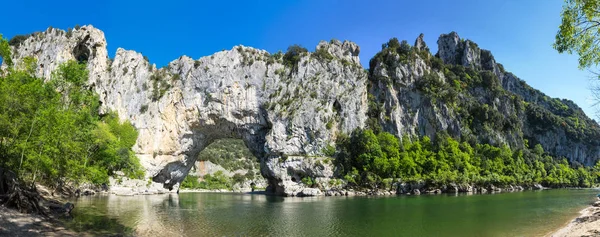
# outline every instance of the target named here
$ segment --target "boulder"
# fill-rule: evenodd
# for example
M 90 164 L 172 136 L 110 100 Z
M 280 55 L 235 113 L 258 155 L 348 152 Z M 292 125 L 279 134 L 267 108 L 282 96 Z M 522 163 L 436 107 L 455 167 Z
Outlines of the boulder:
M 459 191 L 458 186 L 456 184 L 450 183 L 452 184 L 449 184 L 446 188 L 445 192 L 448 193 L 458 193 Z
M 86 189 L 82 191 L 81 194 L 82 195 L 86 196 L 95 195 L 95 191 L 88 189 Z
M 302 191 L 297 194 L 297 196 L 302 197 L 318 196 L 322 195 L 322 193 L 319 189 L 315 188 L 304 188 Z
M 63 207 L 64 210 L 66 214 L 70 214 L 71 212 L 75 207 L 76 206 L 72 203 L 68 202 L 64 204 Z
M 424 193 L 431 194 L 440 194 L 443 192 L 439 189 L 430 189 L 432 190 L 428 190 Z
M 459 185 L 458 186 L 458 191 L 461 192 L 469 193 L 473 192 L 473 187 L 471 185 L 467 184 L 461 184 Z

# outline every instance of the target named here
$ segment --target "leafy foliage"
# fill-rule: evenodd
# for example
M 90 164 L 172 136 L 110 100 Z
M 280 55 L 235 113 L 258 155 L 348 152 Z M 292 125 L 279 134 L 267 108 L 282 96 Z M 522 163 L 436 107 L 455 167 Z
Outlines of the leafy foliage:
M 156 71 L 151 75 L 150 80 L 152 83 L 152 91 L 151 98 L 153 101 L 157 101 L 162 98 L 171 87 L 171 85 L 166 79 L 167 76 L 165 71 Z
M 588 187 L 600 180 L 600 164 L 592 168 L 586 168 L 576 164 L 570 164 L 564 159 L 557 159 L 544 152 L 543 148 L 538 144 L 532 149 L 527 148 L 512 150 L 507 146 L 494 146 L 487 144 L 477 144 L 473 146 L 466 142 L 460 142 L 446 135 L 440 134 L 434 142 L 427 136 L 411 142 L 408 137 L 404 137 L 401 142 L 394 135 L 384 132 L 376 134 L 369 130 L 356 129 L 350 138 L 342 138 L 338 143 L 339 154 L 336 161 L 342 172 L 342 176 L 351 184 L 364 187 L 381 187 L 385 178 L 400 178 L 405 181 L 424 180 L 428 185 L 437 186 L 453 183 L 467 183 L 481 185 L 487 185 L 492 184 L 501 186 L 513 184 L 530 185 L 537 183 L 552 187 Z
M 565 52 L 570 53 L 576 53 L 580 56 L 579 61 L 580 68 L 586 68 L 600 64 L 600 46 L 598 43 L 600 36 L 598 33 L 600 29 L 600 1 L 596 0 L 566 0 L 561 14 L 562 18 L 562 22 L 556 35 L 554 48 L 561 53 Z
M 299 45 L 291 45 L 293 46 L 289 46 L 286 52 L 283 56 L 283 64 L 288 67 L 293 69 L 291 70 L 296 72 L 298 68 L 298 64 L 303 54 L 307 53 L 308 51 L 307 49 Z
M 321 47 L 317 49 L 311 56 L 316 57 L 316 58 L 328 61 L 330 61 L 334 59 L 334 56 L 329 53 L 325 47 Z
M 98 97 L 86 85 L 88 74 L 85 66 L 72 61 L 61 65 L 52 75 L 52 79 L 47 83 L 33 75 L 36 63 L 31 57 L 24 60 L 25 66 L 23 70 L 8 69 L 0 79 L 0 158 L 0 166 L 15 171 L 21 179 L 32 182 L 45 182 L 52 186 L 59 182 L 91 182 L 97 184 L 106 183 L 109 176 L 115 171 L 122 170 L 131 177 L 142 177 L 143 172 L 137 159 L 131 149 L 137 138 L 137 132 L 129 122 L 121 123 L 115 113 L 100 117 Z
M 26 35 L 16 35 L 8 41 L 9 45 L 17 47 L 28 38 L 30 37 Z
M 210 144 L 210 145 L 200 152 L 198 161 L 209 161 L 215 164 L 217 164 L 230 171 L 234 171 L 240 169 L 252 170 L 253 169 L 258 169 L 259 165 L 258 161 L 255 157 L 249 150 L 241 139 L 219 139 Z
M 223 189 L 230 190 L 232 187 L 232 182 L 230 178 L 224 175 L 222 171 L 217 171 L 212 175 L 208 174 L 203 177 L 203 181 L 199 181 L 199 177 L 188 175 L 181 184 L 181 188 L 196 189 L 201 189 L 216 190 Z
M 2 34 L 0 34 L 0 55 L 1 61 L 5 62 L 9 67 L 13 65 L 12 59 L 11 56 L 11 49 L 9 45 L 9 43 L 6 39 L 2 37 Z

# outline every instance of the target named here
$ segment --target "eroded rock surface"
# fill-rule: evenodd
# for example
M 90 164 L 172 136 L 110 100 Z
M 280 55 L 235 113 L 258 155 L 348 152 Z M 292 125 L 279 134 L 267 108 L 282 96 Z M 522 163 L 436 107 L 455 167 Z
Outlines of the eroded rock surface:
M 339 133 L 349 134 L 356 128 L 364 127 L 368 117 L 369 97 L 383 106 L 384 112 L 377 118 L 383 129 L 400 137 L 426 135 L 433 137 L 442 130 L 455 137 L 472 136 L 481 142 L 522 146 L 523 138 L 535 139 L 547 152 L 589 165 L 600 157 L 599 144 L 573 139 L 564 128 L 541 128 L 529 125 L 529 114 L 517 113 L 514 119 L 523 129 L 522 133 L 488 130 L 476 131 L 465 127 L 459 112 L 450 104 L 442 103 L 415 89 L 426 75 L 436 74 L 441 80 L 449 80 L 445 74 L 431 65 L 431 56 L 421 34 L 415 42 L 415 48 L 422 53 L 409 61 L 392 52 L 372 61 L 369 73 L 361 66 L 359 56 L 360 48 L 352 42 L 335 40 L 319 43 L 316 48 L 320 53 L 303 53 L 296 66 L 285 66 L 282 58 L 262 50 L 240 46 L 195 60 L 184 55 L 160 69 L 146 60 L 142 54 L 119 48 L 113 60 L 109 60 L 103 32 L 91 26 L 84 26 L 71 32 L 54 29 L 35 34 L 13 49 L 13 59 L 18 67 L 26 56 L 37 58 L 36 74 L 46 79 L 51 79 L 51 73 L 61 63 L 71 60 L 86 62 L 90 73 L 89 83 L 100 96 L 103 112 L 116 111 L 122 120 L 130 120 L 140 133 L 134 149 L 149 177 L 168 188 L 172 188 L 182 181 L 196 161 L 199 152 L 216 139 L 227 138 L 241 138 L 255 156 L 260 159 L 262 174 L 276 193 L 288 195 L 322 195 L 303 183 L 301 179 L 310 175 L 322 190 L 329 188 L 335 172 L 330 158 L 323 157 L 323 148 L 332 144 Z M 456 64 L 480 70 L 489 70 L 497 77 L 504 89 L 556 114 L 546 96 L 540 92 L 532 89 L 497 63 L 489 51 L 480 49 L 475 43 L 460 38 L 456 32 L 439 37 L 437 55 L 445 64 Z M 486 103 L 503 116 L 512 116 L 516 106 L 511 99 L 512 95 L 502 96 L 481 89 L 470 92 L 478 103 Z M 581 111 L 573 102 L 563 100 L 570 110 Z

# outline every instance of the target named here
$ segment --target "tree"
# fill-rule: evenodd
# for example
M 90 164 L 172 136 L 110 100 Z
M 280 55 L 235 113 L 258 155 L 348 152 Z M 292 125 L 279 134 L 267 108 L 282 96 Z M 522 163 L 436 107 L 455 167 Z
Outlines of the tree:
M 289 46 L 286 52 L 283 56 L 283 61 L 285 66 L 290 67 L 293 71 L 297 71 L 298 67 L 298 64 L 303 54 L 308 52 L 309 51 L 305 48 L 299 45 L 291 45 L 293 46 Z
M 562 22 L 556 35 L 555 40 L 554 47 L 560 54 L 565 52 L 570 54 L 577 53 L 579 56 L 579 69 L 590 69 L 597 66 L 600 62 L 600 0 L 566 0 L 561 14 L 562 18 Z M 593 95 L 596 101 L 597 106 L 600 102 L 600 85 L 596 85 L 592 87 Z M 599 78 L 600 73 L 594 72 Z
M 599 31 L 600 23 L 600 0 L 566 0 L 561 14 L 562 18 L 562 22 L 556 35 L 556 39 L 554 44 L 554 48 L 561 53 L 566 52 L 571 54 L 576 53 L 580 56 L 579 61 L 580 68 L 588 68 L 597 65 L 600 61 L 600 35 Z
M 1 58 L 0 62 L 5 62 L 7 66 L 11 67 L 13 63 L 11 57 L 11 49 L 9 45 L 9 43 L 6 39 L 2 37 L 2 34 L 0 34 L 0 58 Z
M 120 122 L 116 114 L 99 115 L 99 98 L 87 85 L 88 73 L 85 65 L 72 61 L 62 64 L 53 72 L 51 80 L 47 83 L 34 75 L 37 64 L 35 58 L 27 57 L 22 60 L 19 68 L 13 68 L 10 62 L 10 47 L 5 39 L 0 38 L 0 55 L 6 63 L 8 69 L 0 73 L 0 158 L 0 167 L 14 171 L 21 180 L 32 183 L 41 182 L 53 186 L 61 182 L 78 184 L 85 182 L 99 184 L 108 182 L 108 176 L 121 169 L 128 177 L 143 178 L 143 173 L 139 161 L 131 149 L 137 139 L 137 130 L 127 121 Z

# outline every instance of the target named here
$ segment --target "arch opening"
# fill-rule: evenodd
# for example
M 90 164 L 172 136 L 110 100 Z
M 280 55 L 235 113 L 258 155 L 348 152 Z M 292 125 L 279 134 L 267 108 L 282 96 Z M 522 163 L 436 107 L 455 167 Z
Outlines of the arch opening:
M 224 189 L 238 191 L 245 191 L 264 190 L 267 183 L 260 173 L 260 159 L 252 154 L 242 139 L 228 138 L 223 138 L 214 141 L 199 153 L 197 160 L 185 178 L 180 185 L 180 188 L 187 189 L 198 189 L 219 190 Z
M 78 62 L 81 63 L 86 63 L 89 59 L 91 55 L 91 51 L 86 45 L 90 38 L 89 34 L 73 48 L 73 55 Z
M 238 144 L 244 144 L 250 154 L 261 163 L 267 154 L 267 149 L 265 148 L 266 136 L 271 127 L 261 115 L 258 119 L 254 119 L 249 121 L 256 121 L 251 123 L 237 124 L 224 118 L 212 117 L 209 125 L 198 126 L 193 129 L 193 133 L 184 135 L 180 142 L 184 144 L 183 151 L 180 156 L 184 159 L 178 159 L 165 165 L 152 179 L 155 182 L 162 183 L 165 188 L 172 190 L 176 185 L 181 184 L 200 158 L 201 152 L 215 142 L 222 143 L 221 140 L 232 141 L 227 139 L 238 140 Z M 261 166 L 258 176 L 262 174 L 263 170 Z

